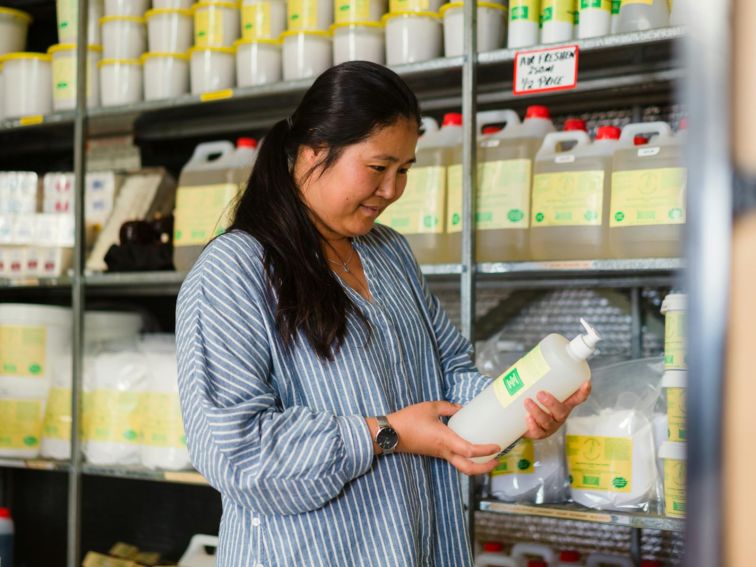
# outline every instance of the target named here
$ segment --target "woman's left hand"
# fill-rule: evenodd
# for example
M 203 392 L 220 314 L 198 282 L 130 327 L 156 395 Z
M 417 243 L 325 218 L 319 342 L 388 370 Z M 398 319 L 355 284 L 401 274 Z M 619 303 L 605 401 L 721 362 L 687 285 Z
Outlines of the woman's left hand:
M 591 381 L 586 381 L 577 391 L 562 403 L 549 393 L 542 391 L 537 394 L 538 401 L 547 411 L 543 409 L 531 399 L 526 399 L 525 407 L 528 412 L 527 418 L 528 430 L 524 437 L 531 439 L 543 439 L 555 433 L 564 423 L 573 409 L 587 400 L 591 392 Z

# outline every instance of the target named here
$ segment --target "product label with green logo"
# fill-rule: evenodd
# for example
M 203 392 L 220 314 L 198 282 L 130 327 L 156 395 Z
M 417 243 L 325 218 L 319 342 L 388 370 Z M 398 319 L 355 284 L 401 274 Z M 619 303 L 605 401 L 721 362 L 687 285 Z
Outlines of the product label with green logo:
M 242 6 L 242 37 L 244 40 L 267 39 L 278 39 L 271 36 L 271 22 L 270 3 L 266 2 L 260 2 L 255 4 L 246 4 Z
M 625 438 L 567 435 L 566 440 L 566 453 L 571 485 L 573 489 L 596 490 L 620 493 L 630 493 L 632 486 L 632 440 Z
M 71 390 L 67 388 L 51 388 L 49 392 L 45 414 L 43 431 L 44 437 L 59 440 L 70 440 L 71 424 L 72 420 L 71 415 Z
M 47 328 L 43 326 L 29 326 L 1 325 L 0 330 L 0 376 L 10 376 L 28 378 L 40 378 L 44 376 L 46 371 Z
M 538 0 L 511 0 L 509 8 L 510 10 L 510 22 L 523 21 L 529 21 L 537 24 L 539 21 L 540 13 Z
M 318 21 L 318 1 L 334 1 L 332 0 L 288 0 L 287 5 L 287 10 L 288 30 L 292 31 L 309 30 L 316 29 Z
M 430 5 L 429 0 L 390 0 L 390 12 L 393 13 L 400 12 L 423 11 L 429 11 Z
M 684 224 L 686 219 L 685 200 L 687 171 L 683 168 L 661 168 L 655 169 L 614 172 L 612 177 L 610 227 L 616 227 L 658 225 Z
M 621 0 L 621 5 L 652 5 L 654 0 Z
M 676 517 L 684 517 L 686 510 L 686 462 L 681 460 L 664 459 L 664 489 L 665 511 L 666 515 Z
M 678 442 L 686 442 L 686 388 L 666 388 L 667 402 L 668 431 L 669 441 Z
M 203 245 L 213 238 L 223 233 L 229 224 L 234 200 L 237 196 L 239 188 L 237 184 L 228 183 L 204 186 L 196 186 L 178 187 L 176 198 L 174 236 L 174 247 Z
M 142 415 L 142 444 L 157 447 L 186 448 L 186 438 L 183 425 L 178 394 L 174 393 L 156 393 L 142 393 L 141 409 Z
M 574 0 L 542 0 L 541 22 L 545 23 L 551 21 L 574 23 L 575 14 L 577 13 Z
M 370 12 L 370 0 L 335 0 L 335 23 L 360 22 L 371 21 Z
M 584 171 L 536 174 L 534 178 L 533 186 L 531 226 L 535 228 L 555 226 L 600 226 L 602 222 L 602 215 L 604 184 L 604 171 Z
M 43 423 L 43 402 L 39 400 L 0 399 L 0 445 L 1 449 L 23 450 L 34 449 L 39 447 Z
M 619 15 L 621 7 L 621 0 L 612 0 L 612 4 L 611 11 L 612 15 Z
M 56 102 L 68 101 L 75 100 L 76 94 L 76 57 L 55 57 L 52 63 L 52 75 L 53 97 Z M 91 97 L 92 91 L 92 85 L 91 66 L 87 65 L 87 97 Z
M 665 316 L 665 368 L 670 369 L 687 369 L 686 334 L 687 316 L 685 311 L 668 311 Z
M 541 347 L 537 346 L 497 378 L 493 383 L 494 392 L 503 409 L 507 407 L 522 397 L 526 391 L 548 374 L 551 369 L 543 354 Z
M 534 466 L 535 460 L 533 440 L 528 439 L 520 439 L 507 454 L 498 458 L 498 464 L 494 470 L 489 474 L 492 476 L 497 476 L 515 474 L 532 474 L 535 470 Z
M 384 211 L 380 218 L 380 223 L 389 226 L 403 234 L 436 234 L 443 233 L 445 229 L 444 223 L 446 211 L 446 168 L 442 166 L 415 167 L 409 170 L 407 184 L 404 192 L 401 197 Z
M 194 24 L 195 46 L 200 47 L 204 47 L 223 46 L 224 42 L 222 8 L 210 6 L 196 11 L 194 15 Z
M 138 444 L 141 440 L 141 425 L 140 394 L 132 391 L 98 390 L 90 392 L 85 392 L 83 398 L 83 439 L 87 441 Z
M 579 0 L 579 6 L 580 10 L 596 9 L 611 12 L 612 8 L 612 0 Z

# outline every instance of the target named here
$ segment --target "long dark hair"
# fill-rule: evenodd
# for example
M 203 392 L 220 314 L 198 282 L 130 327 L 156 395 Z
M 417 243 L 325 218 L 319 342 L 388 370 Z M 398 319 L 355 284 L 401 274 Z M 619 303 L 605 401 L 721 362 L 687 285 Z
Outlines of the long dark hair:
M 325 157 L 314 169 L 326 170 L 334 165 L 346 147 L 363 141 L 373 133 L 403 118 L 420 122 L 420 113 L 416 96 L 396 73 L 380 65 L 356 60 L 336 66 L 321 74 L 309 89 L 290 118 L 277 122 L 266 135 L 259 151 L 248 185 L 237 206 L 234 220 L 229 229 L 247 232 L 260 242 L 264 250 L 264 267 L 277 299 L 276 322 L 285 345 L 291 345 L 300 331 L 321 359 L 332 360 L 334 351 L 340 347 L 346 334 L 348 314 L 355 314 L 367 324 L 365 317 L 349 297 L 328 264 L 321 247 L 321 236 L 313 222 L 292 175 L 294 162 L 301 146 L 327 150 Z

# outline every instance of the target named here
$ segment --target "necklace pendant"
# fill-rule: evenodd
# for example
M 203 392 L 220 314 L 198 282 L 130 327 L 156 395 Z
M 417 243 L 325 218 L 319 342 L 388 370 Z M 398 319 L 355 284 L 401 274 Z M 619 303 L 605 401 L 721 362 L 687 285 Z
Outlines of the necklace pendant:
M 345 273 L 351 273 L 351 271 L 348 265 L 344 264 L 343 267 Z

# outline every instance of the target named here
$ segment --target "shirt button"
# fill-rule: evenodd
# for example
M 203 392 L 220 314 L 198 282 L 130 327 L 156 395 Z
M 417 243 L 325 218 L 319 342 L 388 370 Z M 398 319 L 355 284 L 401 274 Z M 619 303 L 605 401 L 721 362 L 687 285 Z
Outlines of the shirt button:
M 259 527 L 261 523 L 260 519 L 258 518 L 253 518 L 252 521 L 252 526 L 255 527 Z M 258 567 L 262 567 L 262 565 L 258 565 Z

